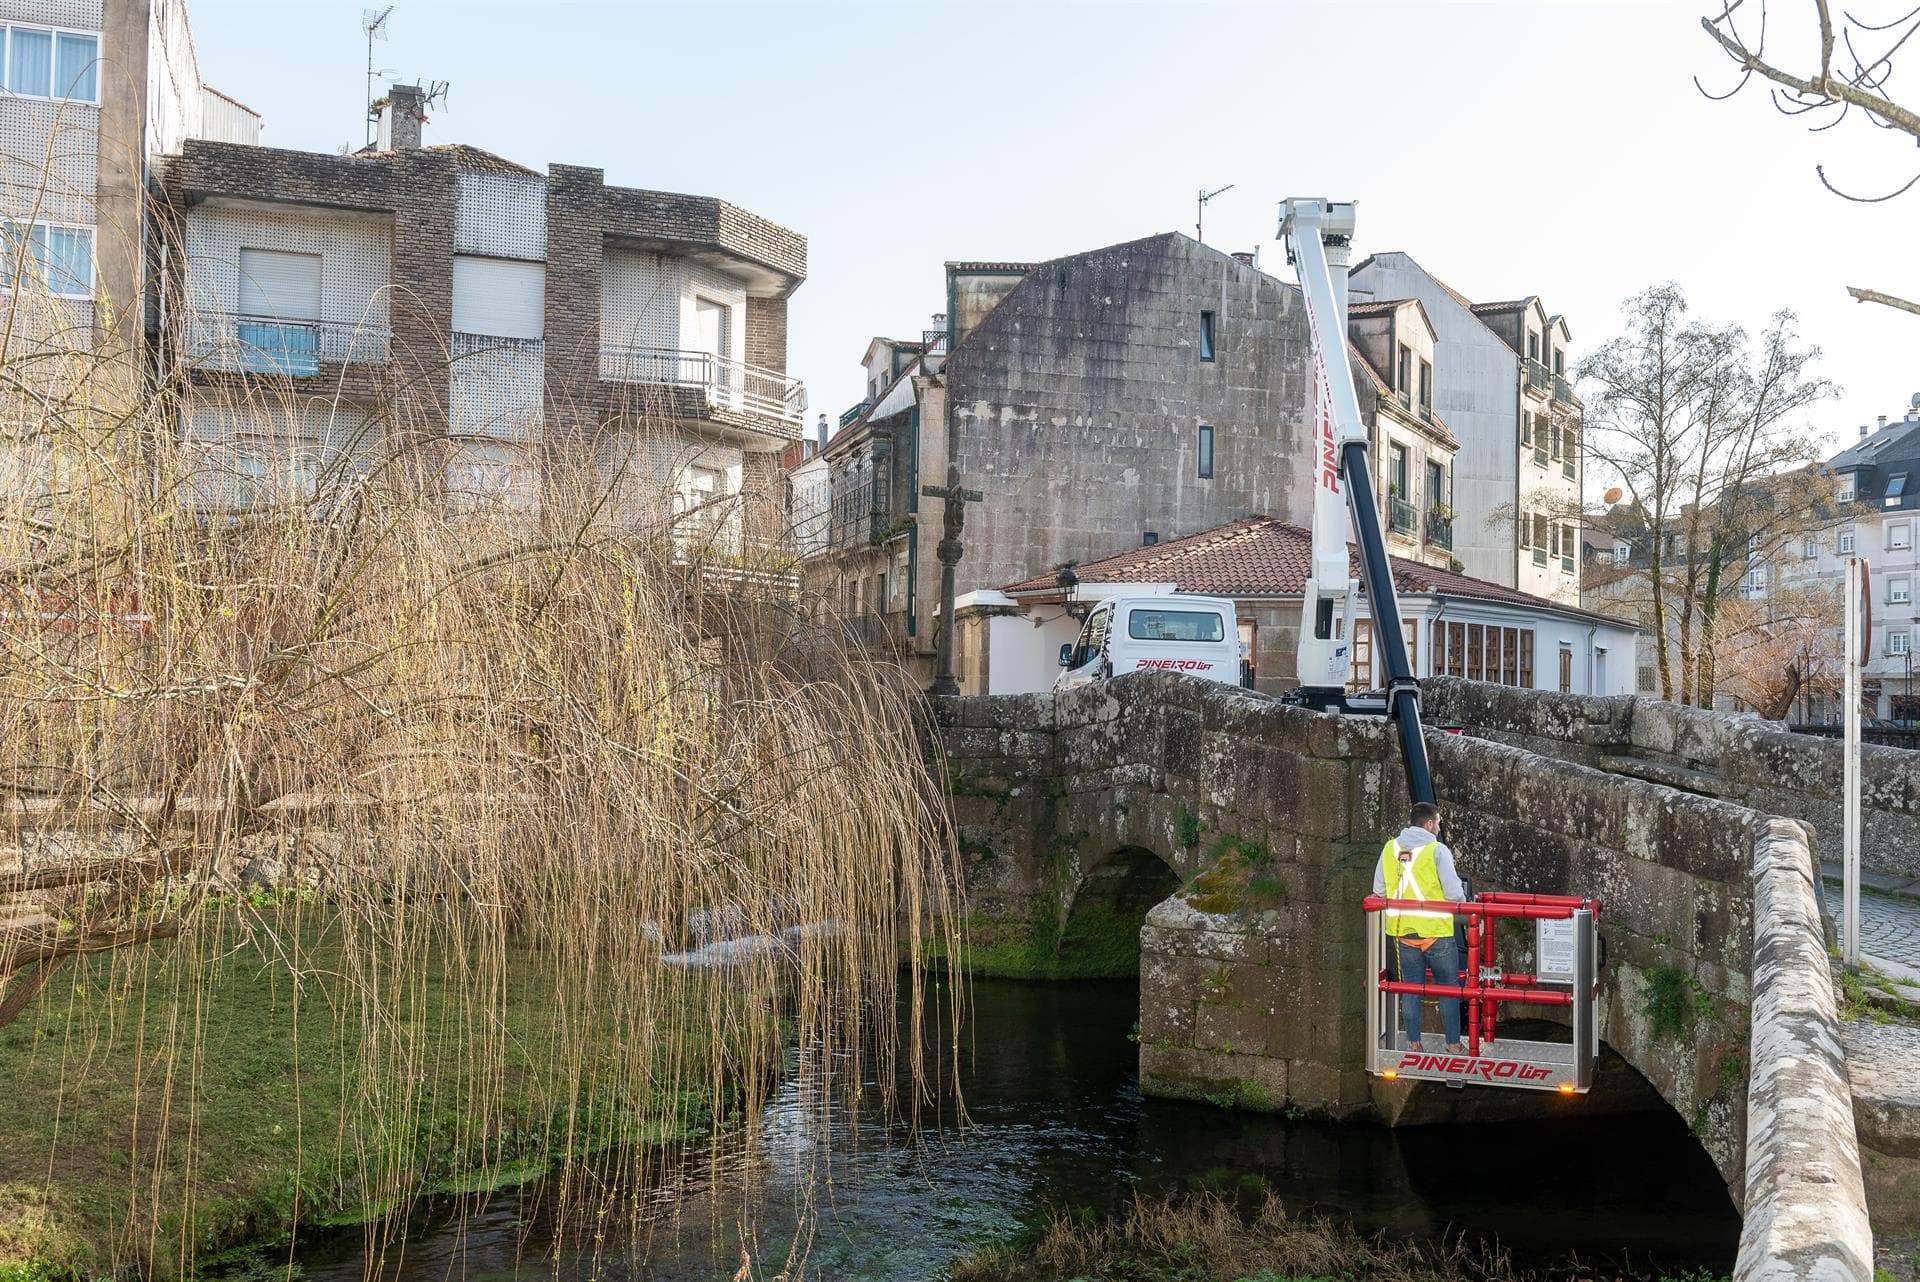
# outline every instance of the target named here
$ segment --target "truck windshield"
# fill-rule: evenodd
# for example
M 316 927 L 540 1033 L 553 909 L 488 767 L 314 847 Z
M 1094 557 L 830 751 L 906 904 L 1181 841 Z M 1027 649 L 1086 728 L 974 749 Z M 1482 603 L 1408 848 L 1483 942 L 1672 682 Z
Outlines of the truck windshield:
M 1219 642 L 1225 638 L 1225 624 L 1220 614 L 1214 612 L 1161 609 L 1136 609 L 1130 613 L 1128 625 L 1129 636 L 1134 639 L 1183 642 Z

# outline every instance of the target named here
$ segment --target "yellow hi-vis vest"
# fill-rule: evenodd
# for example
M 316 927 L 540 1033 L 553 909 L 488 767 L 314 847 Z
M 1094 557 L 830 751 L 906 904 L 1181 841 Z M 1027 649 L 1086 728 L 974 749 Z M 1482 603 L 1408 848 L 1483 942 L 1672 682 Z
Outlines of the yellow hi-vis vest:
M 1430 842 L 1414 851 L 1411 858 L 1403 863 L 1398 857 L 1397 840 L 1388 840 L 1382 851 L 1382 884 L 1387 890 L 1386 898 L 1432 902 L 1446 901 L 1446 896 L 1440 881 L 1435 853 L 1438 841 Z M 1455 935 L 1455 923 L 1452 914 L 1388 910 L 1385 915 L 1386 932 L 1393 936 L 1415 936 L 1425 938 L 1445 938 Z

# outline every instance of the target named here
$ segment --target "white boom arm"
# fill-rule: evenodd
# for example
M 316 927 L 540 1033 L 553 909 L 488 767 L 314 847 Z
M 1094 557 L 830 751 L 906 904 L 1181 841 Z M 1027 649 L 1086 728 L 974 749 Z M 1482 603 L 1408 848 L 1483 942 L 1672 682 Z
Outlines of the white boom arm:
M 1329 266 L 1326 242 L 1333 239 L 1342 258 L 1356 226 L 1354 203 L 1298 197 L 1282 203 L 1280 232 L 1298 275 L 1311 331 L 1315 413 L 1314 498 L 1312 521 L 1312 564 L 1307 582 L 1297 652 L 1297 674 L 1302 687 L 1344 691 L 1349 673 L 1356 592 L 1348 555 L 1349 514 L 1341 483 L 1342 447 L 1350 440 L 1368 441 L 1347 359 L 1344 267 L 1337 287 Z M 1344 620 L 1342 635 L 1336 639 L 1331 622 L 1336 614 Z

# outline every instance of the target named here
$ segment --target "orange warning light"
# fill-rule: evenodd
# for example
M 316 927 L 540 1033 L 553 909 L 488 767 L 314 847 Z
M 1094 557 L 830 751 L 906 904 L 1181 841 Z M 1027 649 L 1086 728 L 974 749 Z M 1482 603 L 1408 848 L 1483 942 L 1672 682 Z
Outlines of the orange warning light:
M 1570 1082 L 1563 1082 L 1558 1085 L 1558 1092 L 1564 1095 L 1571 1095 L 1576 1092 L 1576 1088 L 1574 1084 Z
M 1382 1070 L 1381 1076 L 1386 1080 L 1396 1080 L 1398 1075 L 1397 1070 L 1391 1069 Z

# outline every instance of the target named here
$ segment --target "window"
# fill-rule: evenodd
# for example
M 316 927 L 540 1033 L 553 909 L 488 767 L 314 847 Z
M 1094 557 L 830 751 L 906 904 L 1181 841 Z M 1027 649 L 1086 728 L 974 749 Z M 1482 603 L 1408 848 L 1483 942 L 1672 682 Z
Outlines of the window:
M 1767 570 L 1765 566 L 1757 566 L 1750 570 L 1745 579 L 1745 590 L 1747 596 L 1755 598 L 1765 598 L 1767 587 Z
M 1534 443 L 1535 429 L 1534 415 L 1530 412 L 1523 412 L 1521 442 L 1523 446 L 1530 446 Z
M 1433 628 L 1435 652 L 1432 660 L 1434 672 L 1522 688 L 1534 688 L 1534 634 L 1532 629 L 1472 623 L 1449 622 Z
M 1889 579 L 1888 586 L 1888 604 L 1904 604 L 1910 602 L 1910 578 L 1906 576 L 1897 576 Z
M 1529 359 L 1537 361 L 1540 353 L 1540 339 L 1537 333 L 1529 332 L 1527 336 L 1527 352 Z
M 1201 311 L 1200 316 L 1199 354 L 1202 361 L 1210 362 L 1215 360 L 1215 313 L 1211 311 Z
M 1809 537 L 1805 540 L 1804 547 L 1804 556 L 1809 559 L 1816 558 L 1820 544 L 1814 537 Z
M 1447 505 L 1447 496 L 1443 469 L 1441 464 L 1435 461 L 1429 460 L 1426 466 L 1426 501 L 1429 512 Z
M 1750 556 L 1756 553 L 1760 550 L 1762 535 L 1755 533 L 1749 535 L 1747 539 L 1747 552 Z
M 1225 625 L 1220 613 L 1201 610 L 1150 609 L 1135 608 L 1129 615 L 1128 634 L 1132 639 L 1184 642 L 1218 642 L 1225 638 Z
M 1197 474 L 1200 479 L 1212 479 L 1214 475 L 1214 428 L 1203 424 L 1198 430 L 1198 451 Z
M 1839 532 L 1837 536 L 1837 552 L 1843 556 L 1851 556 L 1855 550 L 1855 535 L 1853 529 L 1847 529 Z
M 94 251 L 94 230 L 90 228 L 46 223 L 20 224 L 4 223 L 4 260 L 0 262 L 0 283 L 13 284 L 14 265 L 24 261 L 28 283 L 45 286 L 52 294 L 63 297 L 90 298 L 93 292 Z
M 1895 507 L 1900 506 L 1907 479 L 1907 473 L 1894 473 L 1889 479 L 1885 492 L 1884 507 Z
M 1564 377 L 1564 350 L 1556 349 L 1553 354 L 1553 371 L 1555 375 Z
M 1159 541 L 1159 533 L 1156 531 L 1144 531 L 1142 537 L 1142 546 L 1155 546 Z
M 1555 422 L 1548 428 L 1549 443 L 1551 458 L 1556 461 L 1561 459 L 1563 451 L 1563 437 L 1561 425 Z
M 1563 476 L 1568 479 L 1575 479 L 1577 470 L 1578 444 L 1576 430 L 1572 422 L 1568 421 L 1562 427 Z
M 1423 359 L 1420 363 L 1420 382 L 1419 397 L 1420 411 L 1423 417 L 1431 417 L 1432 407 L 1432 365 Z
M 13 26 L 6 31 L 5 90 L 17 95 L 97 102 L 98 75 L 97 70 L 99 38 L 98 34 Z
M 1373 664 L 1372 659 L 1371 620 L 1355 620 L 1353 642 L 1351 649 L 1351 666 L 1350 685 L 1358 689 L 1365 689 L 1373 684 L 1372 678 Z
M 1911 526 L 1909 522 L 1903 521 L 1890 524 L 1887 528 L 1886 548 L 1891 551 L 1906 550 L 1911 547 Z
M 1613 562 L 1616 567 L 1624 567 L 1630 565 L 1631 550 L 1629 545 L 1623 544 L 1617 544 L 1613 550 Z
M 1397 368 L 1395 390 L 1405 394 L 1410 393 L 1411 385 L 1412 353 L 1410 348 L 1403 344 L 1398 346 Z
M 1652 692 L 1655 688 L 1655 670 L 1652 664 L 1642 664 L 1637 668 L 1637 691 L 1644 693 Z
M 1389 442 L 1389 479 L 1391 496 L 1406 501 L 1410 499 L 1409 453 L 1405 445 L 1397 442 Z
M 1909 632 L 1905 629 L 1889 629 L 1887 636 L 1887 654 L 1898 656 L 1907 654 L 1909 649 Z
M 1855 498 L 1855 476 L 1850 473 L 1841 477 L 1838 483 L 1836 499 L 1841 503 L 1852 503 Z
M 1535 565 L 1543 566 L 1547 564 L 1549 553 L 1548 521 L 1544 515 L 1536 513 L 1532 517 L 1532 537 L 1531 546 Z

